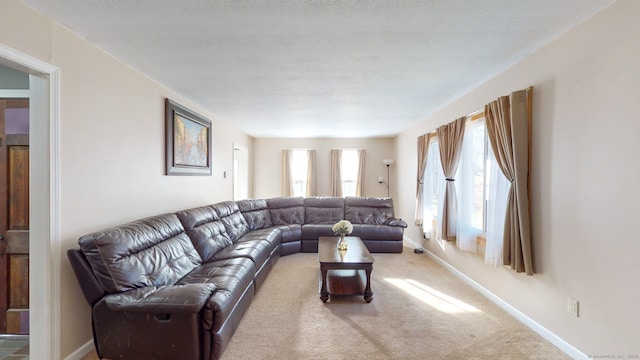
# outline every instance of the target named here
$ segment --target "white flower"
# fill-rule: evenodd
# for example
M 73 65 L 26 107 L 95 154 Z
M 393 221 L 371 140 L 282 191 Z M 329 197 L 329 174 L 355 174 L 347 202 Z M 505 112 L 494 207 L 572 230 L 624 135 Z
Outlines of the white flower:
M 335 235 L 350 235 L 353 230 L 353 225 L 348 221 L 346 220 L 342 220 L 333 225 L 332 229 Z

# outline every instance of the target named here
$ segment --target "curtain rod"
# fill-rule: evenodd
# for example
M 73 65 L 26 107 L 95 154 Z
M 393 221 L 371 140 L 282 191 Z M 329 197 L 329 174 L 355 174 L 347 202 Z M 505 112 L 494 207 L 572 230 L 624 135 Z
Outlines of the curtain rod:
M 480 109 L 475 111 L 474 111 L 466 116 L 466 118 L 470 119 L 472 121 L 476 120 L 480 118 L 484 117 L 485 113 L 484 112 L 484 107 Z M 526 91 L 527 95 L 531 94 L 533 90 L 533 86 L 530 86 L 523 90 Z M 431 136 L 435 135 L 436 131 L 435 129 L 430 132 L 426 133 L 430 135 Z

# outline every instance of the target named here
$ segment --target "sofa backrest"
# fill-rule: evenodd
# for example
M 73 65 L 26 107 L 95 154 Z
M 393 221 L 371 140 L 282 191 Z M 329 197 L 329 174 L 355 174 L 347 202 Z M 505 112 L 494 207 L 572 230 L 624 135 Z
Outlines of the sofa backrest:
M 263 199 L 248 199 L 246 200 L 240 200 L 236 202 L 248 226 L 251 231 L 267 228 L 272 226 L 271 215 L 268 208 L 267 201 Z
M 212 206 L 204 206 L 178 212 L 177 214 L 194 246 L 201 258 L 203 262 L 207 262 L 219 251 L 233 243 L 229 237 L 226 231 L 225 226 Z
M 240 211 L 236 202 L 232 201 L 226 201 L 224 202 L 218 203 L 211 206 L 216 212 L 220 220 L 224 225 L 227 234 L 231 241 L 234 242 L 245 234 L 250 231 L 247 222 Z
M 304 217 L 305 213 L 304 204 L 304 197 L 277 197 L 277 198 L 266 199 L 269 209 L 273 225 L 279 225 L 302 224 L 304 223 Z
M 305 211 L 305 224 L 334 224 L 339 221 L 344 219 L 344 199 L 336 197 L 309 197 L 304 199 Z
M 107 293 L 114 293 L 147 286 L 160 286 L 173 284 L 202 263 L 201 259 L 179 220 L 175 214 L 164 214 L 143 219 L 83 236 L 79 240 L 79 245 L 95 275 L 97 281 Z
M 375 224 L 380 225 L 385 223 L 389 219 L 394 217 L 393 202 L 391 198 L 350 197 L 345 197 L 345 219 L 349 221 L 353 224 Z

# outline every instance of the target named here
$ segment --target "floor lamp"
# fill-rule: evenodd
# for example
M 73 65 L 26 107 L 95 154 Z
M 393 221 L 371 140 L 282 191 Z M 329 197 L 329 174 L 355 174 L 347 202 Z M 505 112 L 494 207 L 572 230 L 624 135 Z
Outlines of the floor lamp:
M 385 183 L 387 187 L 387 197 L 390 197 L 390 188 L 389 184 L 390 178 L 390 165 L 394 163 L 394 159 L 384 159 L 382 164 L 386 165 L 387 169 L 387 178 L 385 182 L 382 177 L 378 177 L 378 180 L 380 184 Z

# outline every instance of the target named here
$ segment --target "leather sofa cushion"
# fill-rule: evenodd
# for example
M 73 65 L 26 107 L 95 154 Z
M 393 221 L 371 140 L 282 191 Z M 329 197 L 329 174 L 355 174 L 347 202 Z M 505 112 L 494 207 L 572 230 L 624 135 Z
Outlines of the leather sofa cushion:
M 390 218 L 385 223 L 385 225 L 396 227 L 408 228 L 408 224 L 403 220 L 402 219 Z
M 304 197 L 279 197 L 275 198 L 267 199 L 267 203 L 269 208 L 273 225 L 283 225 L 298 224 L 300 225 L 304 223 Z
M 252 241 L 266 241 L 269 245 L 269 251 L 271 252 L 280 244 L 281 240 L 281 231 L 276 228 L 270 228 L 266 229 L 251 231 L 243 236 L 237 240 L 237 243 L 241 242 Z
M 236 242 L 225 248 L 214 255 L 213 260 L 222 260 L 234 258 L 243 257 L 251 259 L 256 266 L 256 269 L 260 269 L 266 262 L 271 254 L 271 245 L 269 242 L 260 240 L 252 240 L 250 241 Z
M 306 224 L 302 226 L 302 240 L 317 240 L 321 237 L 332 236 L 336 236 L 332 230 L 333 224 Z
M 286 243 L 296 241 L 300 241 L 302 234 L 302 225 L 296 224 L 291 224 L 289 225 L 283 225 L 275 226 L 281 233 L 281 243 Z
M 267 201 L 263 199 L 250 199 L 248 200 L 241 200 L 237 201 L 237 205 L 244 217 L 250 230 L 256 230 L 268 228 L 272 226 L 271 215 L 268 208 Z
M 178 284 L 207 283 L 211 283 L 216 285 L 216 289 L 206 303 L 202 313 L 202 322 L 204 330 L 210 330 L 217 331 L 232 312 L 246 288 L 251 285 L 256 272 L 256 267 L 252 260 L 248 258 L 240 257 L 238 258 L 215 261 L 204 264 L 194 271 L 178 282 Z
M 389 219 L 394 217 L 393 202 L 391 198 L 378 198 L 356 197 L 345 197 L 345 219 L 349 221 L 353 224 L 369 224 L 382 225 Z
M 305 224 L 334 224 L 339 221 L 344 219 L 344 199 L 335 197 L 312 197 L 304 199 L 305 209 Z
M 216 288 L 216 284 L 206 283 L 204 284 L 193 284 L 175 285 L 156 287 L 147 287 L 135 289 L 120 293 L 108 295 L 104 298 L 107 306 L 112 310 L 116 311 L 133 312 L 141 312 L 151 314 L 168 314 L 191 313 L 198 313 Z
M 227 233 L 223 222 L 219 220 L 219 217 L 214 208 L 210 206 L 206 206 L 177 212 L 178 217 L 187 229 L 186 233 L 190 238 L 194 246 L 201 258 L 203 262 L 208 262 L 219 251 L 232 244 L 232 242 Z
M 194 229 L 186 231 L 189 237 L 190 237 L 203 262 L 208 262 L 214 257 L 216 253 L 234 243 L 229 238 L 226 232 L 224 225 L 221 221 L 213 221 L 199 226 Z
M 229 239 L 233 242 L 245 234 L 250 231 L 249 227 L 240 211 L 236 202 L 230 201 L 219 203 L 212 205 L 217 214 L 224 226 Z
M 79 244 L 89 263 L 99 283 L 107 293 L 115 293 L 148 286 L 156 286 L 171 285 L 199 266 L 202 261 L 191 241 L 186 234 L 182 225 L 175 214 L 165 214 L 139 220 L 109 229 L 82 236 L 79 240 Z
M 363 240 L 397 240 L 399 241 L 403 240 L 403 235 L 404 229 L 401 227 L 393 227 L 385 225 L 353 224 L 353 231 L 350 236 L 355 236 L 359 237 Z
M 211 206 L 204 206 L 202 207 L 194 208 L 177 212 L 177 215 L 183 226 L 186 230 L 190 230 L 202 224 L 219 220 L 218 214 L 215 211 Z
M 202 264 L 202 265 L 177 282 L 176 285 L 204 283 L 211 283 L 216 285 L 216 291 L 231 291 L 237 286 L 245 288 L 253 281 L 257 268 L 251 259 L 244 257 L 233 258 L 221 260 L 217 260 Z M 233 281 L 228 279 L 236 279 Z

